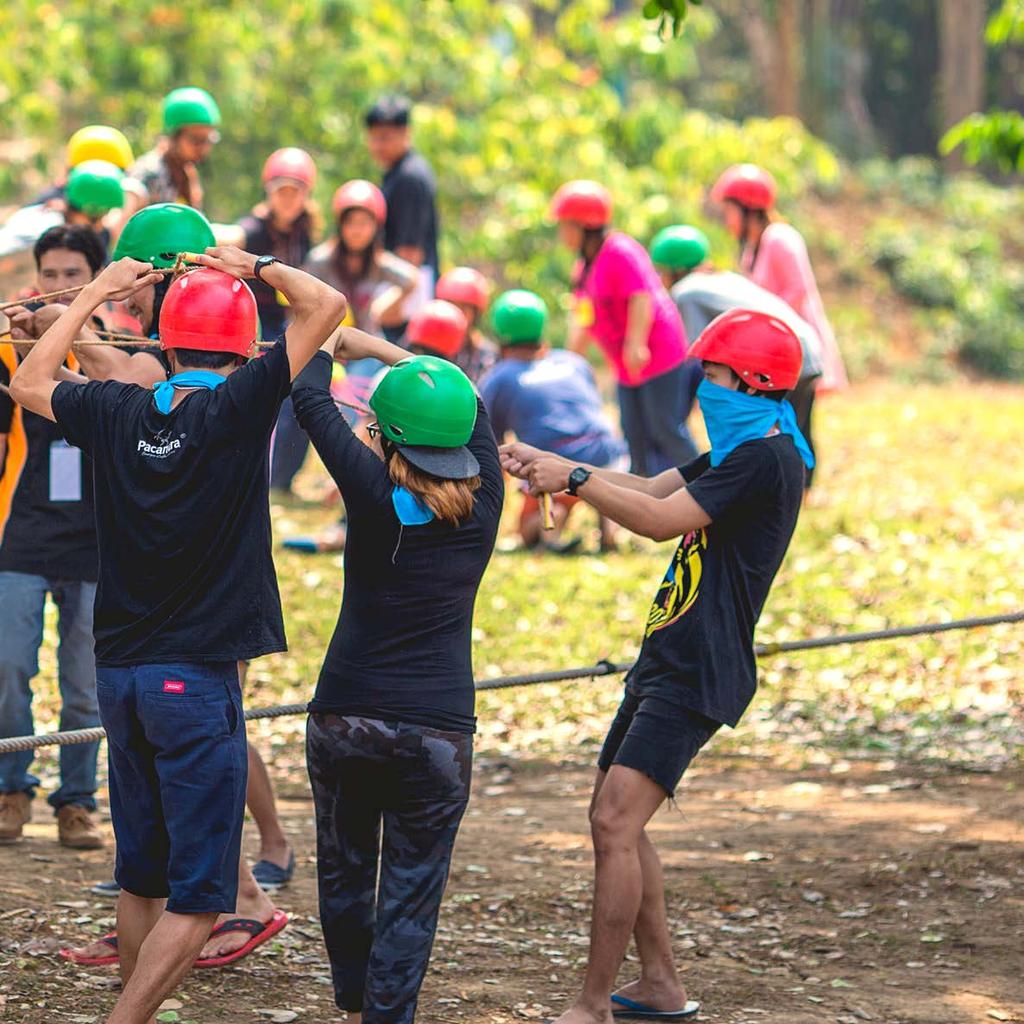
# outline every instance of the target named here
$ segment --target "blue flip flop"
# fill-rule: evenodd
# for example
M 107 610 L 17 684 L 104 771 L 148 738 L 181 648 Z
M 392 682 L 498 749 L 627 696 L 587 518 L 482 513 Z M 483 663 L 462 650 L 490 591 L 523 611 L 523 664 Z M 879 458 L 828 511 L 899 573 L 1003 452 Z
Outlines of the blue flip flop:
M 692 1019 L 697 1015 L 700 1009 L 700 1002 L 689 1000 L 682 1009 L 675 1011 L 661 1011 L 647 1005 L 613 993 L 611 997 L 612 1003 L 621 1008 L 613 1010 L 613 1018 L 627 1020 L 654 1020 L 677 1021 Z
M 262 889 L 266 892 L 273 892 L 287 885 L 292 879 L 295 868 L 295 855 L 293 850 L 290 854 L 288 865 L 284 868 L 267 860 L 260 860 L 253 868 L 253 876 Z

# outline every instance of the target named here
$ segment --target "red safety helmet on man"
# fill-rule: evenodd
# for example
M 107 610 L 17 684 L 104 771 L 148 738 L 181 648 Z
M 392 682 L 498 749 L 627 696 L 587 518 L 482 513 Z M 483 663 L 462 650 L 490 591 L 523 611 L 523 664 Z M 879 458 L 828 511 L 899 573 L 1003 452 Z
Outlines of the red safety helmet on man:
M 468 327 L 468 321 L 463 312 L 450 302 L 439 299 L 428 301 L 411 317 L 406 332 L 406 341 L 449 359 L 453 358 L 463 345 Z
M 295 147 L 286 147 L 276 151 L 267 158 L 262 171 L 262 181 L 264 185 L 275 179 L 289 179 L 304 185 L 311 190 L 315 185 L 317 173 L 315 163 L 311 155 L 303 149 Z
M 482 312 L 488 307 L 490 289 L 487 279 L 478 271 L 469 267 L 458 267 L 446 272 L 438 279 L 435 291 L 436 298 L 452 303 L 469 305 Z
M 256 301 L 250 288 L 241 280 L 220 270 L 205 267 L 186 272 L 172 282 L 162 304 L 159 320 L 160 347 L 165 350 L 182 348 L 218 352 L 229 352 L 241 357 L 251 356 L 257 335 L 258 319 Z
M 379 224 L 385 223 L 387 212 L 387 205 L 384 195 L 378 187 L 366 180 L 356 179 L 345 183 L 336 190 L 332 202 L 332 209 L 336 218 L 340 218 L 345 211 L 357 208 L 366 210 L 373 215 Z
M 612 212 L 612 198 L 607 189 L 599 183 L 591 180 L 573 180 L 562 185 L 556 192 L 551 202 L 550 214 L 557 221 L 569 221 L 577 223 L 585 229 L 594 229 L 606 226 L 610 223 Z
M 759 391 L 789 391 L 799 380 L 803 357 L 801 343 L 791 328 L 781 319 L 758 311 L 737 309 L 722 313 L 704 329 L 690 350 L 690 357 L 727 366 L 747 385 Z
M 774 179 L 770 173 L 756 165 L 747 163 L 731 166 L 721 174 L 712 189 L 711 196 L 712 201 L 720 203 L 725 200 L 731 200 L 748 209 L 757 210 L 768 210 L 774 206 L 777 194 L 777 187 Z

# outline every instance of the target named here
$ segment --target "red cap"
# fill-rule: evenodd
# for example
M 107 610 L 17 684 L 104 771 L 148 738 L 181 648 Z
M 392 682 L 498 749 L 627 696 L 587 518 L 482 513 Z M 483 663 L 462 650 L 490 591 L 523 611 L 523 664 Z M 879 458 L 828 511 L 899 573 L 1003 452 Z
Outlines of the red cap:
M 387 208 L 385 197 L 379 188 L 370 182 L 362 179 L 356 179 L 347 182 L 337 189 L 332 200 L 332 208 L 336 218 L 340 217 L 345 211 L 355 208 L 365 209 L 373 215 L 379 224 L 383 224 L 386 218 Z
M 558 221 L 573 221 L 585 228 L 591 229 L 605 226 L 611 221 L 612 207 L 611 195 L 605 187 L 595 181 L 585 180 L 575 180 L 563 184 L 556 192 L 551 202 L 550 211 L 551 216 Z
M 292 179 L 306 185 L 311 190 L 316 184 L 316 165 L 310 154 L 301 148 L 288 147 L 277 150 L 269 156 L 264 165 L 262 173 L 262 181 L 264 185 L 274 179 L 283 178 Z
M 449 302 L 470 305 L 481 311 L 485 310 L 488 304 L 490 288 L 487 279 L 478 271 L 469 267 L 457 267 L 445 273 L 438 279 L 435 291 L 436 298 Z
M 690 357 L 728 366 L 748 385 L 758 390 L 779 391 L 792 389 L 798 382 L 802 365 L 802 347 L 795 333 L 785 322 L 776 317 L 757 311 L 738 309 L 721 314 L 704 329 L 690 350 Z
M 252 292 L 243 281 L 220 270 L 204 267 L 185 273 L 172 282 L 162 304 L 159 320 L 159 336 L 162 349 L 190 348 L 205 351 L 227 352 L 246 357 L 251 354 L 258 330 L 257 306 Z
M 409 342 L 449 359 L 453 357 L 463 345 L 468 327 L 468 322 L 464 314 L 450 302 L 438 299 L 428 302 L 411 317 L 407 328 L 406 337 Z
M 753 164 L 739 164 L 728 168 L 719 178 L 711 190 L 711 200 L 720 203 L 728 198 L 747 208 L 767 210 L 774 206 L 777 194 L 777 185 L 769 172 Z

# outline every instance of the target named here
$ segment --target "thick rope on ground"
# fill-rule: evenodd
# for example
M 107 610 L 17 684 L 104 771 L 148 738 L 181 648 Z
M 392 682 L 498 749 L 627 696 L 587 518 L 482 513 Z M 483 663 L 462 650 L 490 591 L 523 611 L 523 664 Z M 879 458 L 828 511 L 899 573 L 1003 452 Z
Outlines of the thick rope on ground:
M 821 637 L 756 645 L 756 654 L 763 656 L 940 633 L 1024 622 L 1024 611 L 1005 614 L 845 634 L 832 634 Z M 483 691 L 606 676 L 626 672 L 633 662 L 614 663 L 603 659 L 595 665 L 500 677 L 477 681 L 476 690 Z M 48 746 L 56 746 L 99 741 L 106 735 L 102 728 L 88 729 L 0 739 L 0 755 Z M 248 721 L 306 713 L 305 702 L 246 710 L 245 717 Z

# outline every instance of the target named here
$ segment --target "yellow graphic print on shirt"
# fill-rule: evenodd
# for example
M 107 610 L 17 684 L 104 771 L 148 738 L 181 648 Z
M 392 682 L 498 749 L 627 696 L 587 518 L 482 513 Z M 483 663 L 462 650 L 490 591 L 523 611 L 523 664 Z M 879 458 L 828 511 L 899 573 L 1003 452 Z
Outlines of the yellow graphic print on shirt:
M 646 630 L 646 637 L 676 622 L 691 608 L 698 596 L 703 568 L 703 555 L 707 547 L 707 534 L 703 528 L 687 534 L 680 543 L 674 555 L 649 612 Z

